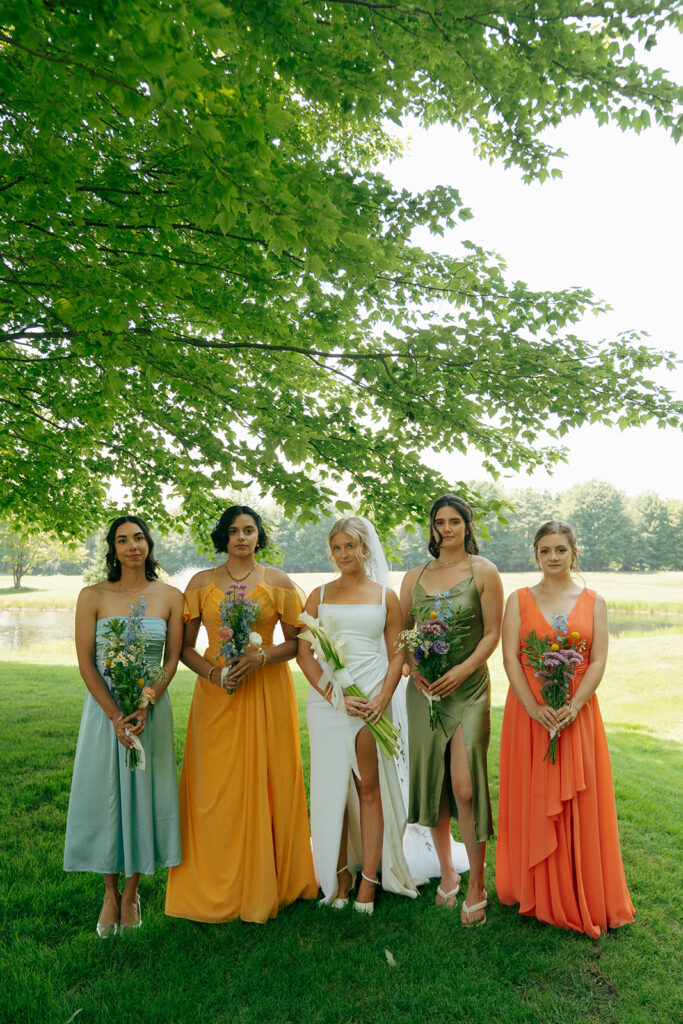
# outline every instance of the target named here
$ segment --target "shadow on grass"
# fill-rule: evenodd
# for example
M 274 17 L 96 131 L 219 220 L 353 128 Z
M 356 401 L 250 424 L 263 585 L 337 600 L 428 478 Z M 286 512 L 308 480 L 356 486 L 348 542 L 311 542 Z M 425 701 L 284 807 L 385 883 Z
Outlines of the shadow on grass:
M 233 922 L 214 927 L 164 917 L 165 870 L 141 882 L 144 924 L 138 933 L 101 942 L 93 933 L 102 893 L 101 879 L 92 875 L 65 875 L 60 864 L 72 766 L 84 687 L 73 667 L 21 665 L 21 678 L 0 664 L 0 695 L 5 709 L 0 747 L 3 846 L 0 863 L 5 891 L 1 956 L 5 980 L 0 1021 L 66 1022 L 78 1011 L 77 1024 L 98 1021 L 194 1024 L 310 1024 L 424 1024 L 498 1022 L 505 1024 L 593 1024 L 646 1024 L 676 1020 L 675 977 L 679 937 L 677 925 L 680 828 L 677 804 L 682 768 L 680 747 L 637 730 L 615 726 L 608 729 L 626 870 L 637 911 L 636 924 L 594 940 L 545 926 L 497 903 L 494 891 L 495 846 L 488 845 L 487 880 L 491 903 L 485 928 L 462 929 L 458 914 L 434 907 L 435 881 L 424 887 L 416 902 L 381 893 L 373 918 L 362 918 L 350 908 L 337 915 L 310 902 L 284 908 L 276 919 L 262 926 Z M 194 679 L 185 671 L 173 682 L 177 741 L 182 746 Z M 498 742 L 502 709 L 493 708 L 490 764 L 495 813 Z M 301 734 L 306 762 L 307 747 L 304 715 Z M 387 949 L 398 966 L 388 965 Z
M 21 586 L 18 588 L 11 587 L 7 588 L 0 588 L 0 595 L 12 595 L 30 593 L 37 593 L 40 588 L 24 587 Z

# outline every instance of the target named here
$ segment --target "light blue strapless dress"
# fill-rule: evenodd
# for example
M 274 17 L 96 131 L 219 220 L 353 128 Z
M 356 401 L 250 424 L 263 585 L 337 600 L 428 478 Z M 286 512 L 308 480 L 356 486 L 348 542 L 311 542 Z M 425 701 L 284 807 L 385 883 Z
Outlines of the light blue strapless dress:
M 167 690 L 149 711 L 145 729 L 140 738 L 146 754 L 146 769 L 132 772 L 125 762 L 125 749 L 116 739 L 112 725 L 96 700 L 87 691 L 79 732 L 67 820 L 64 861 L 64 870 L 102 873 L 151 874 L 158 868 L 179 864 L 181 859 L 177 780 L 171 704 Z M 166 637 L 166 620 L 147 616 L 143 621 L 149 636 L 146 655 L 149 664 L 158 665 L 162 659 Z M 98 671 L 103 672 L 104 627 L 109 616 L 96 623 L 96 659 Z

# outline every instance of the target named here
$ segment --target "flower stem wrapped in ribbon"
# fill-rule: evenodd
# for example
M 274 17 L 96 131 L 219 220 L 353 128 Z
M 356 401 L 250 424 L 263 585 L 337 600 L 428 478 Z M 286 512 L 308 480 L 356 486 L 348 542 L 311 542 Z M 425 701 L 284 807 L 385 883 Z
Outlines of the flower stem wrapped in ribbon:
M 104 651 L 105 666 L 103 676 L 109 681 L 112 695 L 124 718 L 152 703 L 144 693 L 142 688 L 166 681 L 166 672 L 162 666 L 151 666 L 144 660 L 148 636 L 141 622 L 145 616 L 146 602 L 143 596 L 137 603 L 130 606 L 131 613 L 128 617 L 108 619 L 104 629 L 106 640 Z M 133 772 L 137 767 L 145 771 L 145 752 L 138 736 L 132 735 L 134 747 L 126 750 L 126 763 Z
M 344 642 L 339 638 L 331 636 L 319 620 L 303 611 L 298 618 L 308 628 L 300 634 L 301 638 L 309 642 L 322 668 L 324 677 L 331 687 L 330 699 L 332 706 L 339 710 L 344 710 L 344 694 L 365 699 L 367 698 L 358 685 L 354 683 L 343 661 L 345 650 Z M 387 758 L 398 756 L 400 733 L 387 717 L 382 715 L 376 723 L 366 723 L 378 746 Z
M 522 653 L 526 656 L 528 665 L 534 669 L 534 675 L 541 683 L 540 694 L 544 702 L 553 709 L 557 710 L 569 702 L 571 680 L 578 665 L 584 661 L 581 651 L 586 647 L 578 632 L 569 633 L 566 615 L 555 615 L 550 622 L 556 634 L 554 638 L 537 636 L 533 629 L 521 642 Z M 551 764 L 555 763 L 557 753 L 558 737 L 557 730 L 550 730 L 550 740 L 544 759 L 548 758 Z

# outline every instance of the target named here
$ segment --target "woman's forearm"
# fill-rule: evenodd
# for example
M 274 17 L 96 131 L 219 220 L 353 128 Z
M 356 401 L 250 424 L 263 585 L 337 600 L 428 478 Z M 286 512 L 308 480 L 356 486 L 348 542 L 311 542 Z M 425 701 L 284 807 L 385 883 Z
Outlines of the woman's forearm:
M 591 663 L 575 692 L 571 698 L 570 702 L 575 708 L 577 712 L 588 702 L 595 692 L 603 677 L 604 673 L 604 664 L 599 664 Z
M 465 671 L 468 677 L 474 673 L 481 666 L 486 663 L 495 650 L 498 645 L 500 637 L 500 632 L 496 631 L 488 634 L 485 632 L 481 639 L 472 653 L 465 661 L 459 664 Z
M 266 663 L 270 663 L 274 664 L 287 662 L 296 657 L 297 653 L 298 642 L 296 638 L 286 640 L 280 644 L 262 648 L 266 654 Z

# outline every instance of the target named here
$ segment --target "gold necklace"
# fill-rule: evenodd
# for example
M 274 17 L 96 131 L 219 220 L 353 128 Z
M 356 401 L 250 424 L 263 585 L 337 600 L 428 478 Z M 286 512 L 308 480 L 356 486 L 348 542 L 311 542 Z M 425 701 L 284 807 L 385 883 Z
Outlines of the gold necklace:
M 445 568 L 452 567 L 460 564 L 464 564 L 465 561 L 469 559 L 469 555 L 466 554 L 465 558 L 460 559 L 450 563 L 439 563 L 438 560 L 435 560 L 435 567 L 440 569 Z
M 254 566 L 243 576 L 239 578 L 235 577 L 231 572 L 226 561 L 225 566 L 226 570 L 232 581 L 238 583 L 243 582 L 254 570 L 257 566 Z

